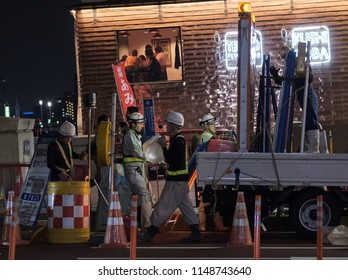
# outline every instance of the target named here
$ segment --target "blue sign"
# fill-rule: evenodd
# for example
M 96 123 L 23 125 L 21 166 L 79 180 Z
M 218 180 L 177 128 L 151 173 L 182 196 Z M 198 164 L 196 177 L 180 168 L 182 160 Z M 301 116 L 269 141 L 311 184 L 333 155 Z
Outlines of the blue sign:
M 155 136 L 155 127 L 154 108 L 154 102 L 153 98 L 149 99 L 143 99 L 144 114 L 145 122 L 145 142 L 154 136 Z

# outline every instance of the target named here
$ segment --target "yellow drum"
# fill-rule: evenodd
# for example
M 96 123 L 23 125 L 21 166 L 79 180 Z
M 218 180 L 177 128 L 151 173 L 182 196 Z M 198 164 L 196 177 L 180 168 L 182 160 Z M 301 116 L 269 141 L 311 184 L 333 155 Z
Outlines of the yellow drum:
M 88 241 L 90 237 L 90 186 L 89 182 L 83 181 L 70 181 L 58 182 L 48 182 L 48 243 L 83 243 Z

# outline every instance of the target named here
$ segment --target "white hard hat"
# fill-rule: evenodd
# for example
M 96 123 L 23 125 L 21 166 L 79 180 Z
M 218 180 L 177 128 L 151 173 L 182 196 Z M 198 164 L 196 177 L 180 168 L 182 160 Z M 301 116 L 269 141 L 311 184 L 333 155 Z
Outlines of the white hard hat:
M 215 123 L 216 118 L 209 113 L 209 114 L 204 115 L 201 119 L 200 122 L 200 126 L 202 126 L 206 123 L 208 123 L 214 121 Z
M 132 113 L 127 119 L 129 123 L 140 123 L 144 122 L 144 117 L 141 113 L 137 112 Z
M 69 137 L 74 137 L 76 134 L 76 130 L 75 126 L 71 123 L 67 121 L 66 121 L 59 127 L 58 132 L 64 136 Z
M 167 116 L 166 121 L 167 122 L 173 123 L 179 126 L 183 126 L 184 124 L 184 118 L 182 114 L 178 112 L 172 112 L 174 111 L 170 112 Z

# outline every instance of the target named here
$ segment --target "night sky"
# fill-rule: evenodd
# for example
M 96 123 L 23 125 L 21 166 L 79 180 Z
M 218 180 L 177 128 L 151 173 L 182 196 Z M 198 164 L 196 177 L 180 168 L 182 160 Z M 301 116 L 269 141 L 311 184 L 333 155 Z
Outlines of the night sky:
M 21 112 L 34 110 L 32 106 L 36 106 L 41 98 L 47 105 L 47 101 L 53 102 L 58 98 L 63 96 L 65 91 L 75 91 L 75 74 L 76 76 L 73 18 L 66 7 L 80 2 L 76 0 L 0 0 L 0 77 L 7 82 L 1 82 L 0 93 L 0 100 L 1 106 L 7 101 L 11 106 L 11 110 L 13 114 L 17 96 Z

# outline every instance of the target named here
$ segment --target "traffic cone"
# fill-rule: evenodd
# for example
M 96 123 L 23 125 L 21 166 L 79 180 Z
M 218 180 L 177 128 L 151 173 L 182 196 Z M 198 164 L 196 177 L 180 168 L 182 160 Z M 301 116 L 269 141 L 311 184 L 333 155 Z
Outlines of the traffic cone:
M 104 243 L 100 244 L 100 248 L 112 248 L 121 247 L 125 248 L 128 247 L 126 234 L 124 225 L 123 221 L 123 217 L 120 203 L 119 198 L 118 192 L 113 192 L 111 200 L 109 207 L 109 212 L 104 240 Z
M 9 246 L 10 240 L 11 229 L 13 217 L 13 214 L 17 216 L 14 220 L 18 221 L 18 214 L 16 210 L 17 208 L 18 210 L 18 197 L 16 197 L 14 191 L 9 191 L 8 194 L 8 198 L 6 203 L 5 218 L 4 216 L 3 230 L 1 236 L 1 245 L 8 246 Z M 24 240 L 23 241 L 19 222 L 15 225 L 16 227 L 16 245 L 26 245 L 30 243 L 31 242 L 27 241 Z
M 236 207 L 235 208 L 233 220 L 233 224 L 230 236 L 230 240 L 227 244 L 227 247 L 240 247 L 249 246 L 253 245 L 252 241 L 251 236 L 249 225 L 243 192 L 238 192 Z

